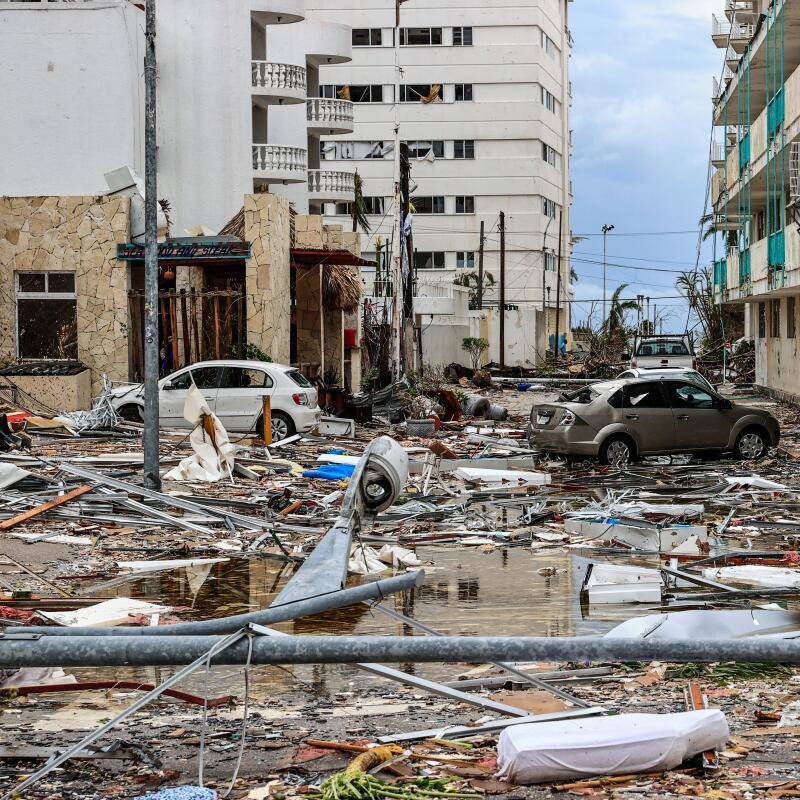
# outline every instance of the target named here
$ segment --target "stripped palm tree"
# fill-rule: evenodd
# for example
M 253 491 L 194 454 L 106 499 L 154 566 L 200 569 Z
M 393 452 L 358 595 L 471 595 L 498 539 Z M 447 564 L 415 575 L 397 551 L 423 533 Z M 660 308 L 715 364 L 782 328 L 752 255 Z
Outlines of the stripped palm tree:
M 352 225 L 352 231 L 357 233 L 359 226 L 363 232 L 368 234 L 370 231 L 370 226 L 367 219 L 368 211 L 363 194 L 363 181 L 357 170 L 354 174 L 354 200 L 351 207 Z
M 636 300 L 621 300 L 620 297 L 623 291 L 628 287 L 627 283 L 619 285 L 611 296 L 608 315 L 606 323 L 606 330 L 608 334 L 613 334 L 625 330 L 626 316 L 628 311 L 634 311 L 638 308 Z

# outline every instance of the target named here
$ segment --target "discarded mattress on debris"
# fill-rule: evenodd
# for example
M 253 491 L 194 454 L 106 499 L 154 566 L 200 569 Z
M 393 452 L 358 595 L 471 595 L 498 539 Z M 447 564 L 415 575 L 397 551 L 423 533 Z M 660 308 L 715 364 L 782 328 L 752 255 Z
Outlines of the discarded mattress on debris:
M 498 745 L 498 776 L 518 784 L 533 784 L 558 780 L 568 780 L 600 775 L 615 775 L 665 771 L 677 767 L 687 759 L 707 750 L 724 748 L 729 736 L 729 728 L 723 712 L 715 709 L 667 714 L 628 714 L 515 725 L 506 728 L 501 734 Z
M 194 427 L 188 439 L 194 451 L 193 455 L 182 460 L 179 464 L 164 475 L 164 479 L 182 481 L 216 482 L 224 478 L 232 477 L 236 447 L 230 442 L 227 432 L 218 418 L 212 412 L 201 392 L 193 384 L 188 391 L 184 407 L 184 418 Z M 213 435 L 206 430 L 203 423 L 206 417 L 211 419 Z
M 704 609 L 648 615 L 627 620 L 605 634 L 605 638 L 633 638 L 666 640 L 725 639 L 753 636 L 769 636 L 785 638 L 794 638 L 800 635 L 800 613 L 770 608 L 766 609 L 731 609 L 709 610 Z

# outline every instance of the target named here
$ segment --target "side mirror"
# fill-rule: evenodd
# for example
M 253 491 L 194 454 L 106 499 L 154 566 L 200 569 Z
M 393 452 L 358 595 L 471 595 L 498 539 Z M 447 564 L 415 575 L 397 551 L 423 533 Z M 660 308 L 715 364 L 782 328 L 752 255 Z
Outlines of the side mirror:
M 162 385 L 161 389 L 165 391 L 171 391 L 175 389 L 174 384 L 170 381 L 168 381 L 163 384 Z
M 728 399 L 721 398 L 717 403 L 717 409 L 721 411 L 726 411 L 732 409 L 733 407 L 732 403 Z

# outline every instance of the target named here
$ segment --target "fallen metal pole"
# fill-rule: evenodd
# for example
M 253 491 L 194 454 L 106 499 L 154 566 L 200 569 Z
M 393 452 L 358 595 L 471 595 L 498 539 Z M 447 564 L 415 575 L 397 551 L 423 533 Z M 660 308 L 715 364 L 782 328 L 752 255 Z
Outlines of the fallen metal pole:
M 707 663 L 723 661 L 785 663 L 800 664 L 800 641 L 770 637 L 676 641 L 672 640 L 577 637 L 380 637 L 293 636 L 279 639 L 256 638 L 253 643 L 251 664 L 352 663 L 366 662 L 391 663 L 416 662 L 424 663 L 459 662 L 486 663 L 494 661 L 595 662 L 661 661 L 676 663 Z M 112 666 L 163 666 L 188 664 L 218 645 L 223 639 L 213 636 L 183 636 L 123 638 L 102 636 L 88 637 L 64 637 L 36 636 L 20 631 L 0 636 L 0 668 Z M 248 646 L 240 643 L 232 646 L 215 658 L 213 663 L 223 665 L 242 665 L 247 662 Z
M 358 604 L 363 601 L 381 599 L 396 593 L 410 589 L 424 582 L 425 571 L 417 571 L 303 600 L 270 607 L 265 610 L 216 619 L 165 626 L 95 628 L 91 627 L 24 627 L 27 633 L 53 638 L 110 637 L 160 638 L 178 636 L 209 636 L 231 633 L 249 624 L 267 625 Z

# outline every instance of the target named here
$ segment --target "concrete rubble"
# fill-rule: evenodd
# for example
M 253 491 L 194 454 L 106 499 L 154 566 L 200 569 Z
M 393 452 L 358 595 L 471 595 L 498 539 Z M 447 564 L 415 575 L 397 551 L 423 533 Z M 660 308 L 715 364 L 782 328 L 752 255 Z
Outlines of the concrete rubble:
M 467 408 L 505 407 L 495 421 L 468 416 L 440 422 L 430 438 L 411 437 L 393 412 L 364 423 L 327 420 L 324 431 L 270 444 L 216 430 L 217 453 L 203 438 L 202 408 L 195 432 L 162 430 L 161 465 L 169 476 L 160 494 L 141 489 L 141 425 L 117 420 L 113 427 L 75 431 L 6 408 L 31 444 L 0 452 L 0 617 L 5 633 L 0 643 L 25 640 L 30 651 L 69 636 L 130 642 L 125 666 L 11 667 L 0 660 L 0 797 L 25 784 L 22 796 L 33 798 L 167 797 L 308 798 L 331 800 L 575 796 L 753 798 L 797 797 L 800 669 L 785 663 L 562 661 L 467 663 L 262 664 L 173 666 L 134 665 L 141 648 L 200 633 L 253 653 L 253 639 L 316 636 L 512 636 L 670 642 L 670 646 L 697 640 L 790 641 L 800 637 L 800 417 L 795 409 L 752 396 L 782 419 L 782 445 L 759 463 L 654 457 L 619 469 L 549 457 L 530 448 L 525 430 L 531 405 L 553 395 L 554 386 L 507 387 L 475 394 Z M 393 501 L 351 514 L 367 448 L 374 453 L 384 434 L 393 438 L 408 469 Z M 708 740 L 692 741 L 691 720 L 708 720 Z M 315 614 L 294 614 L 310 597 Z M 396 475 L 386 466 L 382 486 Z M 62 762 L 65 750 L 86 742 Z

